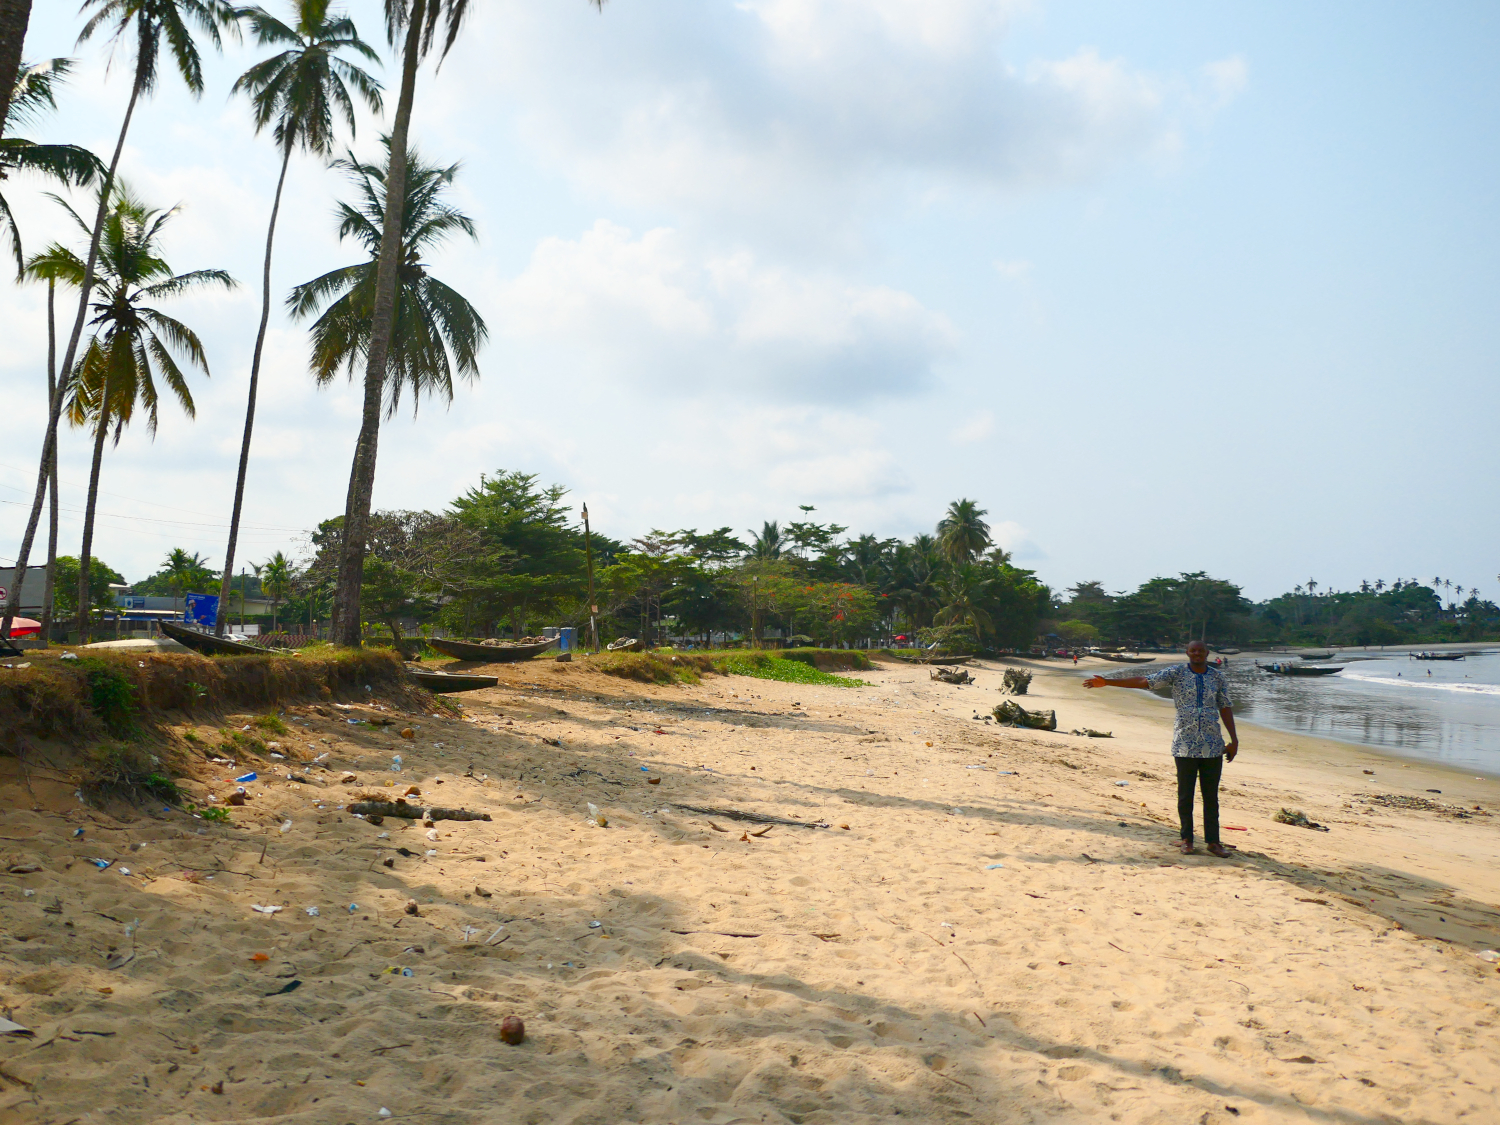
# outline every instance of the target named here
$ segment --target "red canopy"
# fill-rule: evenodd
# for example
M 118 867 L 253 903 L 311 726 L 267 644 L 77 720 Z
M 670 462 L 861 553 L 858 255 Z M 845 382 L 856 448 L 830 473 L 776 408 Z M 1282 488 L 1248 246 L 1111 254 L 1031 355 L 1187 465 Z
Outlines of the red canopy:
M 10 637 L 22 637 L 35 635 L 41 631 L 41 622 L 16 616 L 12 622 Z

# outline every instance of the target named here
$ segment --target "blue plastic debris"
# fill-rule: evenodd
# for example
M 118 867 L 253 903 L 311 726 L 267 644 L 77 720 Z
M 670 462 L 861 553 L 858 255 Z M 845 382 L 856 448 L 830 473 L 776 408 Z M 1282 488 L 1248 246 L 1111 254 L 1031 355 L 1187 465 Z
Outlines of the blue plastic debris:
M 72 836 L 75 838 L 79 837 L 83 835 L 85 831 L 85 829 L 81 827 L 73 829 Z
M 91 861 L 98 869 L 103 870 L 112 866 L 113 861 L 106 860 L 101 858 L 96 858 Z
M 649 768 L 645 766 L 639 767 L 642 772 L 649 772 Z
M 985 869 L 990 870 L 1000 869 L 1004 868 L 1004 864 L 997 863 L 995 864 L 987 865 Z
M 243 775 L 233 778 L 235 782 L 247 783 L 257 781 L 258 775 L 254 770 Z

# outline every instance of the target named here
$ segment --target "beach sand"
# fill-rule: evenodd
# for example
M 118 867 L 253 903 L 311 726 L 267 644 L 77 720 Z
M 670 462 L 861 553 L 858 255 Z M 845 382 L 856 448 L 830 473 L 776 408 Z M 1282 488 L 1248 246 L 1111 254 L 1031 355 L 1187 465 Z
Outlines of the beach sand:
M 1227 767 L 1222 812 L 1234 859 L 1177 854 L 1168 707 L 1135 692 L 1082 690 L 1073 668 L 1042 664 L 1025 704 L 1058 709 L 1059 733 L 1002 729 L 974 719 L 997 703 L 1002 664 L 977 664 L 973 688 L 933 684 L 922 667 L 882 664 L 865 688 L 811 687 L 728 676 L 665 688 L 608 677 L 580 662 L 495 666 L 501 686 L 462 696 L 463 718 L 296 705 L 278 751 L 301 763 L 330 754 L 305 785 L 285 780 L 285 763 L 260 759 L 251 801 L 224 826 L 157 810 L 89 809 L 47 768 L 0 773 L 4 865 L 0 877 L 0 1010 L 35 1034 L 0 1036 L 0 1122 L 355 1122 L 501 1122 L 1089 1122 L 1492 1122 L 1500 1119 L 1500 969 L 1475 955 L 1500 943 L 1500 782 L 1247 726 L 1240 760 Z M 415 783 L 423 801 L 489 812 L 491 822 L 368 823 L 338 809 L 354 790 L 400 793 Z M 228 767 L 209 766 L 193 793 L 231 793 Z M 1300 807 L 1328 833 L 1274 823 L 1280 806 Z M 1442 802 L 1436 811 L 1367 804 L 1381 793 Z M 524 1044 L 502 1044 L 498 1025 L 509 1014 L 526 1020 Z M 782 817 L 767 834 L 734 811 Z M 1062 733 L 1083 725 L 1114 732 L 1109 740 Z M 349 725 L 348 718 L 395 718 L 390 728 Z

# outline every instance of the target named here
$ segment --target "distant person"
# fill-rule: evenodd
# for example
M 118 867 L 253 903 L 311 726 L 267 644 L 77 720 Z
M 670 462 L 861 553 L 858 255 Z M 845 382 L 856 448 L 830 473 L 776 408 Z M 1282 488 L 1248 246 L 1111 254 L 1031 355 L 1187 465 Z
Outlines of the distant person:
M 1096 675 L 1083 683 L 1089 689 L 1109 686 L 1142 689 L 1170 685 L 1176 712 L 1172 749 L 1177 773 L 1181 853 L 1193 854 L 1193 818 L 1195 782 L 1202 787 L 1204 835 L 1208 852 L 1224 859 L 1230 854 L 1220 841 L 1218 806 L 1218 793 L 1224 760 L 1233 761 L 1238 751 L 1238 741 L 1226 678 L 1221 670 L 1209 666 L 1207 646 L 1198 640 L 1187 644 L 1188 663 L 1168 666 L 1146 676 L 1111 679 Z M 1220 730 L 1221 720 L 1231 739 L 1226 746 Z

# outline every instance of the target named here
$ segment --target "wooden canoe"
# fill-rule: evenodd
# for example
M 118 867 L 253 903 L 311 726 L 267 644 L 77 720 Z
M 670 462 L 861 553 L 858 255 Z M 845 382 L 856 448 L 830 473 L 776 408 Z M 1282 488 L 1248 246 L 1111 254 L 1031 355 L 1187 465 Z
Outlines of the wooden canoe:
M 203 655 L 285 655 L 262 647 L 202 632 L 166 621 L 162 621 L 158 623 L 162 634 Z
M 1257 662 L 1256 667 L 1265 672 L 1272 674 L 1295 676 L 1325 676 L 1334 674 L 1342 670 L 1344 666 L 1316 666 L 1279 663 L 1268 665 L 1262 665 Z
M 448 673 L 425 669 L 418 669 L 407 666 L 406 671 L 417 684 L 435 693 L 444 694 L 494 687 L 498 682 L 498 677 L 480 675 Z
M 1132 664 L 1149 663 L 1154 661 L 1155 657 L 1130 656 L 1120 653 L 1100 653 L 1087 654 L 1113 662 Z
M 1451 661 L 1465 659 L 1467 654 L 1463 652 L 1443 652 L 1424 651 L 1420 652 L 1409 653 L 1410 658 L 1426 661 L 1441 660 Z
M 530 659 L 558 643 L 556 639 L 534 644 L 486 645 L 469 641 L 430 638 L 427 643 L 432 648 L 463 661 L 489 663 L 515 662 Z
M 892 659 L 907 663 L 934 666 L 956 666 L 968 663 L 974 657 L 968 656 L 914 657 L 901 656 L 895 653 L 884 654 Z

